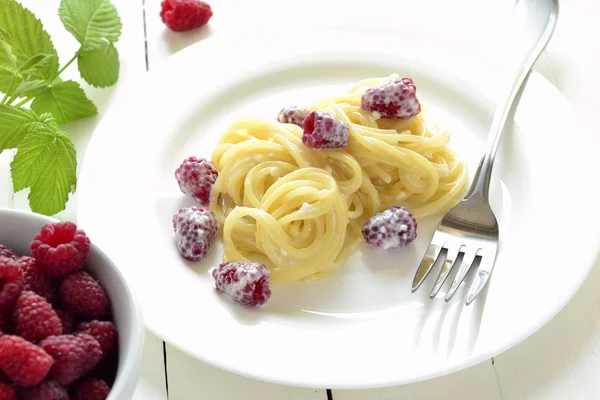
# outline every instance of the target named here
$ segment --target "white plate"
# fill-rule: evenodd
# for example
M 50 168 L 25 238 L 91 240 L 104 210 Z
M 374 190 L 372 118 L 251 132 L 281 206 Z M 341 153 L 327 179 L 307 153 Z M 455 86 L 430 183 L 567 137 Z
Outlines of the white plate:
M 79 180 L 79 224 L 116 262 L 140 298 L 147 327 L 178 348 L 213 365 L 254 378 L 293 385 L 338 388 L 365 388 L 415 382 L 470 366 L 511 347 L 541 327 L 566 304 L 585 279 L 595 259 L 599 237 L 597 226 L 599 213 L 589 175 L 600 169 L 594 147 L 577 125 L 577 119 L 560 92 L 538 74 L 532 75 L 516 117 L 516 125 L 504 138 L 494 172 L 492 192 L 493 205 L 501 224 L 501 246 L 489 291 L 468 308 L 464 306 L 465 287 L 447 305 L 441 297 L 430 301 L 426 288 L 411 295 L 410 282 L 438 219 L 420 221 L 417 243 L 402 253 L 387 254 L 361 249 L 334 275 L 321 283 L 275 287 L 272 298 L 262 310 L 244 310 L 216 292 L 207 270 L 221 259 L 221 244 L 214 245 L 207 260 L 198 264 L 186 263 L 176 252 L 170 218 L 181 207 L 193 203 L 181 194 L 172 173 L 188 155 L 209 156 L 216 141 L 227 125 L 241 114 L 271 117 L 283 106 L 342 90 L 358 79 L 398 73 L 414 77 L 419 93 L 440 121 L 451 128 L 452 145 L 467 161 L 473 174 L 493 114 L 492 101 L 502 74 L 495 68 L 487 67 L 473 54 L 410 35 L 399 39 L 322 32 L 304 39 L 311 45 L 297 46 L 272 38 L 253 45 L 240 39 L 210 39 L 182 51 L 145 77 L 126 88 L 103 119 L 89 145 Z M 424 285 L 430 289 L 436 270 Z

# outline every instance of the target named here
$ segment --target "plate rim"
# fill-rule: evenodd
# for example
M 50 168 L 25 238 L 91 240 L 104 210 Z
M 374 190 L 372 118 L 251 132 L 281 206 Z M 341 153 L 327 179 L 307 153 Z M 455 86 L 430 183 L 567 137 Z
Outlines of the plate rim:
M 358 389 L 386 387 L 421 381 L 444 375 L 476 365 L 515 346 L 547 324 L 552 318 L 566 306 L 588 277 L 600 252 L 600 233 L 595 233 L 595 250 L 586 255 L 586 269 L 580 280 L 569 294 L 563 297 L 560 307 L 547 314 L 547 318 L 542 318 L 534 329 L 511 341 L 504 341 L 504 345 L 479 354 L 458 365 L 453 365 L 445 369 L 438 369 L 417 379 L 401 380 L 386 382 L 376 382 L 372 384 L 359 383 L 333 384 L 310 382 L 306 382 L 301 379 L 288 377 L 287 379 L 273 378 L 260 373 L 249 373 L 246 369 L 237 367 L 217 359 L 203 357 L 197 352 L 191 352 L 183 346 L 172 340 L 166 335 L 161 335 L 160 330 L 146 324 L 146 327 L 174 347 L 191 356 L 219 368 L 247 377 L 280 384 L 295 386 L 317 388 Z M 154 76 L 159 76 L 170 69 L 168 68 L 176 62 L 172 60 L 185 59 L 200 52 L 202 47 L 209 43 L 215 45 L 215 42 L 228 43 L 232 40 L 239 43 L 239 38 L 227 34 L 211 37 L 184 49 L 167 60 L 162 62 L 148 73 L 128 82 L 129 87 L 136 87 L 142 82 L 151 82 Z M 542 84 L 550 87 L 555 91 L 556 95 L 571 104 L 557 88 L 539 73 L 534 71 L 531 77 Z M 112 106 L 95 130 L 100 131 L 105 123 L 116 112 Z M 79 176 L 84 177 L 90 166 L 85 164 L 88 158 L 84 156 Z M 340 33 L 329 30 L 318 30 L 316 35 L 328 35 L 340 37 Z M 95 131 L 85 151 L 86 156 L 98 137 Z M 389 39 L 395 36 L 383 34 L 360 34 L 362 36 L 385 37 Z M 247 39 L 253 40 L 260 37 L 264 37 L 262 33 L 251 35 Z M 80 195 L 87 186 L 83 180 L 79 188 Z M 78 219 L 81 220 L 80 209 L 78 202 L 77 213 Z M 589 135 L 588 129 L 583 130 Z M 489 57 L 487 61 L 493 64 Z M 493 67 L 498 67 L 493 65 L 487 65 Z

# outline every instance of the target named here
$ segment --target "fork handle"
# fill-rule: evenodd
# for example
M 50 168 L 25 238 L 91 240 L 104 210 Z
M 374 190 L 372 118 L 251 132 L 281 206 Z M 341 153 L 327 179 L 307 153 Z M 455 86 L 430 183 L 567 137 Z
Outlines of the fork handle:
M 520 77 L 512 87 L 502 109 L 498 109 L 491 124 L 490 133 L 487 140 L 484 154 L 480 161 L 474 177 L 473 182 L 465 198 L 468 199 L 474 196 L 480 196 L 486 204 L 489 203 L 489 190 L 493 165 L 501 137 L 505 127 L 506 122 L 509 118 L 512 120 L 521 96 L 524 90 L 528 78 L 531 72 L 531 67 Z
M 513 34 L 513 41 L 508 43 L 506 58 L 520 62 L 519 68 L 514 70 L 515 74 L 508 91 L 501 100 L 494 115 L 484 153 L 478 167 L 472 185 L 464 199 L 468 199 L 474 196 L 479 196 L 485 203 L 489 204 L 489 192 L 493 163 L 506 122 L 508 118 L 514 118 L 518 102 L 523 92 L 533 67 L 552 35 L 557 17 L 557 13 L 551 13 L 548 20 L 538 12 L 536 1 L 526 1 L 518 0 L 513 11 L 512 21 L 514 29 L 509 29 Z M 542 23 L 546 26 L 543 33 L 538 39 L 531 39 L 531 34 L 527 30 L 527 21 L 534 24 Z M 558 0 L 547 0 L 553 2 L 553 8 L 558 9 Z M 536 21 L 528 21 L 531 14 L 538 17 Z M 500 40 L 507 39 L 501 35 Z

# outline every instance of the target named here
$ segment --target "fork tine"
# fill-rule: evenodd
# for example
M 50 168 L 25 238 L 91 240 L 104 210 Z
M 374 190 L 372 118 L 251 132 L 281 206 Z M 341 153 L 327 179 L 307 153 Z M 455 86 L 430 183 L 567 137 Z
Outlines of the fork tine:
M 412 287 L 413 294 L 421 286 L 425 279 L 427 277 L 440 254 L 442 247 L 435 239 L 435 235 L 425 254 L 418 268 L 413 280 Z
M 481 291 L 486 285 L 491 275 L 491 273 L 495 263 L 497 248 L 494 246 L 485 250 L 483 255 L 481 261 L 477 274 L 472 284 L 467 297 L 466 302 L 467 306 L 471 304 Z
M 468 248 L 464 255 L 458 272 L 446 296 L 445 300 L 448 301 L 453 297 L 458 288 L 465 278 L 471 267 L 473 263 L 475 258 L 479 253 L 479 249 L 474 251 Z
M 432 290 L 430 297 L 432 299 L 436 296 L 446 280 L 449 274 L 452 269 L 459 254 L 465 246 L 460 246 L 459 249 L 454 248 L 452 249 L 448 249 L 446 259 L 442 266 Z

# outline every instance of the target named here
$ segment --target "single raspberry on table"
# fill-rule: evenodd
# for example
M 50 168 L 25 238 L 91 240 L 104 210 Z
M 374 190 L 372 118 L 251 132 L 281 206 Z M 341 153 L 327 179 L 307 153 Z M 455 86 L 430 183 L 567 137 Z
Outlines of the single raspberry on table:
M 26 256 L 24 256 L 17 259 L 23 275 L 24 283 L 24 290 L 32 291 L 45 298 L 50 304 L 54 304 L 56 300 L 56 295 L 54 286 L 48 277 L 42 272 L 39 269 L 34 258 Z
M 39 268 L 49 276 L 53 278 L 64 276 L 72 272 L 79 270 L 87 257 L 90 249 L 90 240 L 83 230 L 77 228 L 75 224 L 71 222 L 58 222 L 43 226 L 41 230 L 33 239 L 30 246 L 32 256 L 37 260 Z
M 176 234 L 177 248 L 182 257 L 191 261 L 203 260 L 215 239 L 219 227 L 214 214 L 210 211 L 194 206 L 181 209 L 173 216 L 173 228 Z
M 42 348 L 18 336 L 10 335 L 5 335 L 0 337 L 0 368 L 11 381 L 22 387 L 30 387 L 36 385 L 46 378 L 54 362 L 53 358 Z
M 251 307 L 256 307 L 265 304 L 272 294 L 269 285 L 270 272 L 264 264 L 252 262 L 238 262 L 222 263 L 211 271 L 215 284 L 217 290 L 230 296 L 236 302 L 244 306 Z
M 61 385 L 66 386 L 80 378 L 92 370 L 98 364 L 102 357 L 102 351 L 99 343 L 91 336 L 87 334 L 79 333 L 81 334 L 51 336 L 41 341 L 39 344 L 48 354 L 54 358 L 54 364 L 50 371 L 49 376 L 59 382 Z
M 17 400 L 17 393 L 14 388 L 10 385 L 6 383 L 0 383 L 0 400 Z
M 16 259 L 17 257 L 13 250 L 3 245 L 0 245 L 0 258 L 3 257 L 11 258 Z
M 366 111 L 379 113 L 382 118 L 395 119 L 409 119 L 417 115 L 421 111 L 421 107 L 416 95 L 416 86 L 411 78 L 405 77 L 368 89 L 361 98 L 361 108 Z
M 196 0 L 162 0 L 161 7 L 160 16 L 163 22 L 172 30 L 176 32 L 188 31 L 205 25 L 209 21 L 213 14 L 210 5 L 202 1 Z
M 205 159 L 192 156 L 185 159 L 175 171 L 175 177 L 182 192 L 183 193 L 193 198 L 201 204 L 208 205 L 210 200 L 210 194 L 213 186 L 217 179 L 218 175 L 217 169 L 213 163 Z
M 23 290 L 24 284 L 23 276 L 18 263 L 16 259 L 5 257 L 0 257 L 0 310 L 5 310 L 11 308 L 22 290 Z
M 76 318 L 74 314 L 68 311 L 64 310 L 57 309 L 55 311 L 61 322 L 62 330 L 62 334 L 67 334 L 71 333 L 75 330 L 76 326 Z
M 52 335 L 58 335 L 62 333 L 62 326 L 58 316 L 52 307 L 46 300 L 46 299 L 31 291 L 23 291 L 15 303 L 13 311 L 14 333 L 29 341 L 36 342 Z
M 348 142 L 349 127 L 338 119 L 332 114 L 326 111 L 314 111 L 307 114 L 303 124 L 303 133 L 302 140 L 303 144 L 309 147 L 319 149 L 334 149 L 346 147 Z
M 96 379 L 89 379 L 79 384 L 75 390 L 72 400 L 105 400 L 108 396 L 110 392 L 110 388 L 106 382 L 102 380 Z
M 77 327 L 76 332 L 88 334 L 96 339 L 100 344 L 103 354 L 103 358 L 107 358 L 117 349 L 118 343 L 118 334 L 117 329 L 113 323 L 109 321 L 103 321 L 93 320 L 88 322 L 81 322 Z
M 21 391 L 21 400 L 69 400 L 69 396 L 67 390 L 56 381 L 54 380 L 46 380 L 33 387 Z
M 309 111 L 305 108 L 300 106 L 291 106 L 282 109 L 279 113 L 278 118 L 279 123 L 288 123 L 296 125 L 302 128 L 305 118 Z
M 372 246 L 385 249 L 405 246 L 413 242 L 417 236 L 417 221 L 407 208 L 402 206 L 393 206 L 367 220 L 362 229 L 362 234 L 366 243 Z
M 99 283 L 91 276 L 87 272 L 80 271 L 69 275 L 64 279 L 60 286 L 59 295 L 62 305 L 69 311 L 73 313 L 77 316 L 89 319 L 98 319 L 103 317 L 108 314 L 110 306 L 109 300 L 105 292 Z

